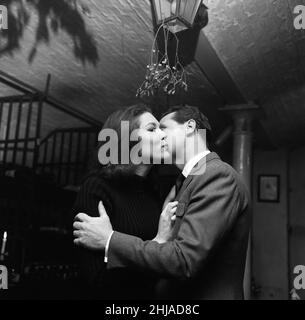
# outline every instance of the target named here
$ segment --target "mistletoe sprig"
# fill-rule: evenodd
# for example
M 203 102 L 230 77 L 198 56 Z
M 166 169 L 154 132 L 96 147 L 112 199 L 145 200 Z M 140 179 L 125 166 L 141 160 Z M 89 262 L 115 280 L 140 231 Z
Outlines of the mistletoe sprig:
M 176 50 L 175 60 L 175 64 L 172 68 L 170 64 L 167 50 L 168 46 L 169 30 L 165 24 L 162 24 L 159 28 L 154 39 L 151 53 L 150 62 L 147 66 L 146 76 L 144 81 L 137 91 L 137 97 L 141 97 L 147 96 L 154 95 L 157 90 L 163 90 L 166 94 L 170 95 L 174 95 L 180 88 L 186 91 L 188 88 L 186 80 L 186 73 L 182 65 L 179 60 L 178 54 L 179 48 L 179 41 L 176 35 L 174 34 L 177 43 Z M 156 44 L 159 33 L 163 28 L 165 43 L 165 53 L 160 59 L 160 52 L 158 49 Z

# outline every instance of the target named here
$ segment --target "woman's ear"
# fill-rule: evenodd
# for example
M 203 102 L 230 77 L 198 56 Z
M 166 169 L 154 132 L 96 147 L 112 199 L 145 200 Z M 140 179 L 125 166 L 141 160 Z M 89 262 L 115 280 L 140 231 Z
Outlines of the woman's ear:
M 195 120 L 191 119 L 187 121 L 186 126 L 186 133 L 189 134 L 193 134 L 196 130 L 196 124 Z

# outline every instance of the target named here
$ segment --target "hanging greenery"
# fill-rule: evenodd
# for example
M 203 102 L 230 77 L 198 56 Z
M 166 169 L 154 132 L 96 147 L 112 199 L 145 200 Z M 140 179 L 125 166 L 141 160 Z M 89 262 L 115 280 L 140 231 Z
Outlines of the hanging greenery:
M 180 89 L 187 91 L 188 88 L 186 78 L 186 73 L 182 65 L 179 60 L 179 40 L 175 34 L 170 32 L 167 25 L 163 23 L 158 29 L 155 36 L 152 47 L 149 64 L 147 66 L 147 70 L 144 82 L 142 84 L 137 91 L 137 97 L 144 98 L 142 97 L 153 95 L 160 90 L 162 90 L 169 95 L 173 95 Z M 170 35 L 174 36 L 176 43 L 175 61 L 172 67 L 170 64 L 170 60 L 168 54 L 168 44 Z M 158 48 L 157 41 L 160 32 L 164 32 L 164 54 L 161 53 Z

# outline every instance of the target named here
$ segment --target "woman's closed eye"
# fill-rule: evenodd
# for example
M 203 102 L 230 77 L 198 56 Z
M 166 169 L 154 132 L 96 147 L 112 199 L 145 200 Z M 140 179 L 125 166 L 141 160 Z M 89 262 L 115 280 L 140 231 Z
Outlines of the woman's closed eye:
M 146 128 L 148 132 L 149 131 L 152 132 L 156 131 L 157 127 L 156 125 L 150 125 Z

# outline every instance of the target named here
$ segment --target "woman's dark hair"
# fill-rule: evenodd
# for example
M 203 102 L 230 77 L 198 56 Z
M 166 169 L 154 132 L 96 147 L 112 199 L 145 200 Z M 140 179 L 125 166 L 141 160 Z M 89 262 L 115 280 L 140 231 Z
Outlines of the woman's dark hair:
M 121 109 L 111 114 L 107 119 L 103 126 L 102 130 L 109 129 L 113 130 L 117 133 L 118 141 L 117 151 L 118 153 L 118 163 L 109 163 L 105 165 L 101 164 L 98 158 L 98 153 L 100 149 L 106 142 L 104 141 L 100 141 L 95 149 L 90 161 L 89 166 L 89 175 L 94 174 L 101 174 L 104 176 L 109 177 L 127 175 L 130 173 L 134 166 L 131 163 L 127 164 L 121 164 L 121 145 L 122 143 L 121 138 L 122 134 L 130 136 L 131 132 L 139 128 L 140 124 L 139 121 L 139 117 L 143 114 L 147 112 L 152 113 L 151 109 L 147 105 L 143 104 L 137 104 L 126 108 Z M 129 123 L 129 132 L 122 132 L 121 122 L 125 121 Z M 136 141 L 129 141 L 129 152 L 135 144 L 139 142 Z
M 165 112 L 162 116 L 163 117 L 169 114 L 174 113 L 173 118 L 177 123 L 182 124 L 192 119 L 196 122 L 196 125 L 197 129 L 205 129 L 206 131 L 206 137 L 207 147 L 209 147 L 213 146 L 213 140 L 212 129 L 208 119 L 199 109 L 198 107 L 186 105 L 185 106 L 177 105 L 179 106 L 174 106 Z

